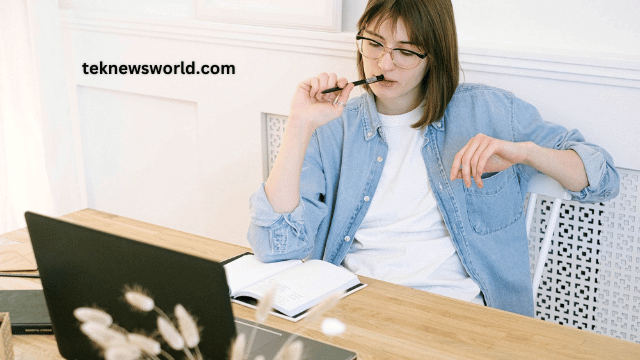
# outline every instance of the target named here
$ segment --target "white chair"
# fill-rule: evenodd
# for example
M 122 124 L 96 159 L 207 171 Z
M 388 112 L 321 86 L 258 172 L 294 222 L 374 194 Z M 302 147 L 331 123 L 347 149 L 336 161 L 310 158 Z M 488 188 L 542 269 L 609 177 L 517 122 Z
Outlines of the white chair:
M 549 251 L 551 240 L 555 232 L 556 225 L 559 217 L 562 200 L 570 200 L 571 198 L 566 189 L 555 180 L 548 176 L 543 174 L 537 174 L 531 179 L 528 190 L 529 194 L 529 199 L 526 212 L 526 220 L 527 236 L 529 236 L 530 229 L 537 199 L 537 195 L 549 196 L 554 198 L 552 207 L 545 233 L 532 279 L 533 283 L 532 290 L 535 304 L 537 292 L 540 285 L 543 270 Z

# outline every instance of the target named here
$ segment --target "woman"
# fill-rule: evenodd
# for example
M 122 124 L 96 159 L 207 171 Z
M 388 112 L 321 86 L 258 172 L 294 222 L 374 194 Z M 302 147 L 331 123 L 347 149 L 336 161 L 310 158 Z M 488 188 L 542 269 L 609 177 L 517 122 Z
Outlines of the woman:
M 333 74 L 322 74 L 299 83 L 292 101 L 290 114 L 277 160 L 266 183 L 251 198 L 251 222 L 248 238 L 257 257 L 267 262 L 306 257 L 322 259 L 346 267 L 355 273 L 529 316 L 534 316 L 523 204 L 529 179 L 538 171 L 547 174 L 569 189 L 574 200 L 597 203 L 616 196 L 620 182 L 609 153 L 585 141 L 580 132 L 544 122 L 535 108 L 503 90 L 480 85 L 458 84 L 459 67 L 453 9 L 449 0 L 370 0 L 358 24 L 358 70 L 363 79 L 384 74 L 384 81 L 368 85 L 366 94 L 347 102 L 353 85 Z M 343 91 L 322 95 L 323 90 L 337 86 Z

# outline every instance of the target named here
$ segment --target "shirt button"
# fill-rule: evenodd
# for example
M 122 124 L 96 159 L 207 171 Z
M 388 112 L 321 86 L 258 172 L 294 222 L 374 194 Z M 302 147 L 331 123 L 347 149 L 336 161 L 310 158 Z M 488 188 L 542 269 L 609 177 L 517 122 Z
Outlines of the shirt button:
M 370 201 L 370 197 L 369 196 L 365 196 L 364 199 L 365 203 L 366 202 Z
M 350 237 L 349 236 L 345 236 L 344 241 L 348 242 L 349 240 L 350 242 Z
M 369 137 L 373 136 L 372 135 L 372 132 L 368 132 L 367 135 Z
M 384 161 L 383 160 L 383 159 L 380 155 L 378 158 L 377 156 L 377 161 L 380 162 Z

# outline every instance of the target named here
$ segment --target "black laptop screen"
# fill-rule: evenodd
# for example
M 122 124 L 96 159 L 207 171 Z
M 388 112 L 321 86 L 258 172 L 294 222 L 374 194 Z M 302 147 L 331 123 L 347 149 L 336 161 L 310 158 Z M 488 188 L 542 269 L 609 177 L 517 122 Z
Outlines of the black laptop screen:
M 43 286 L 44 292 L 59 350 L 62 356 L 68 359 L 102 359 L 101 349 L 79 330 L 81 323 L 72 312 L 79 307 L 95 308 L 106 312 L 112 316 L 114 324 L 127 331 L 146 335 L 164 343 L 158 332 L 156 312 L 135 311 L 125 298 L 125 290 L 137 289 L 153 300 L 155 305 L 172 318 L 175 306 L 180 303 L 196 320 L 200 333 L 199 349 L 206 359 L 223 359 L 236 333 L 224 270 L 219 263 L 166 249 L 59 220 L 28 212 L 25 216 Z M 172 350 L 165 342 L 162 348 L 178 359 L 184 357 L 184 352 Z

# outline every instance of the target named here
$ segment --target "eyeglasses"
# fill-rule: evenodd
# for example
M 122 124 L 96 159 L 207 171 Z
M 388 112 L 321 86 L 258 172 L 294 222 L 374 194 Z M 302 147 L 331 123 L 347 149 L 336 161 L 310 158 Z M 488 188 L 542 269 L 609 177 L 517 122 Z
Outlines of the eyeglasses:
M 383 44 L 375 40 L 358 35 L 356 38 L 357 46 L 360 53 L 365 57 L 369 59 L 376 60 L 382 57 L 386 52 L 390 53 L 393 63 L 397 66 L 404 69 L 414 69 L 428 54 L 422 54 L 411 50 L 399 48 L 388 48 Z

